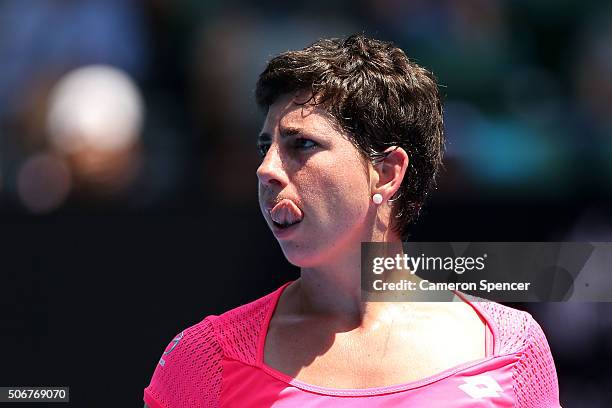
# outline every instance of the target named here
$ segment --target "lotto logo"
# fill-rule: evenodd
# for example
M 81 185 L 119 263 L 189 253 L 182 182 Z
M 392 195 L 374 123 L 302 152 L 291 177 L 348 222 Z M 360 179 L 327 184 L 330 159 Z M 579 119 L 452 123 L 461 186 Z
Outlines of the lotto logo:
M 459 386 L 460 389 L 474 399 L 480 399 L 490 397 L 499 397 L 503 390 L 501 386 L 490 376 L 486 375 L 480 375 L 465 379 L 465 384 Z

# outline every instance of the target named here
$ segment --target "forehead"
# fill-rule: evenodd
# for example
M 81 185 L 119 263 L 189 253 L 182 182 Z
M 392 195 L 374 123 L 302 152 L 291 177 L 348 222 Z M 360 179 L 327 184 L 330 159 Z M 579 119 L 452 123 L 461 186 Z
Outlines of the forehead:
M 319 106 L 315 106 L 312 102 L 304 103 L 310 99 L 310 93 L 301 91 L 296 93 L 281 95 L 269 108 L 265 121 L 263 125 L 262 132 L 272 134 L 284 128 L 302 129 L 307 132 L 311 131 L 321 135 L 330 135 L 342 133 L 329 113 L 323 108 Z

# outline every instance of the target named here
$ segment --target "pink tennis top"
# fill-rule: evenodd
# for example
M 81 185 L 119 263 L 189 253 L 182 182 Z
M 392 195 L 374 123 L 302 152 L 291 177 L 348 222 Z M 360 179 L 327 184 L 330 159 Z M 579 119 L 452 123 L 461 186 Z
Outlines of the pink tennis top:
M 262 359 L 266 333 L 277 302 L 289 282 L 270 294 L 218 316 L 211 316 L 179 333 L 168 345 L 157 365 L 149 385 L 144 391 L 144 400 L 150 408 L 233 407 L 301 407 L 308 408 L 331 407 L 385 407 L 447 407 L 451 408 L 484 407 L 560 407 L 558 385 L 556 371 L 547 341 L 538 323 L 526 312 L 516 310 L 493 302 L 476 302 L 464 298 L 487 323 L 487 346 L 486 358 L 459 365 L 418 381 L 385 387 L 361 389 L 333 389 L 306 384 L 265 365 Z

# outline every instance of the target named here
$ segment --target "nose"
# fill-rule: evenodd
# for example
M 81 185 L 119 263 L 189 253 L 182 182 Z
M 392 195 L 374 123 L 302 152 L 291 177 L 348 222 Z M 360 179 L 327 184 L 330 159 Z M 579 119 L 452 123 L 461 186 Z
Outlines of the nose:
M 274 143 L 268 150 L 256 172 L 259 182 L 263 185 L 274 185 L 283 186 L 286 182 L 286 175 L 284 171 L 283 164 L 277 147 Z

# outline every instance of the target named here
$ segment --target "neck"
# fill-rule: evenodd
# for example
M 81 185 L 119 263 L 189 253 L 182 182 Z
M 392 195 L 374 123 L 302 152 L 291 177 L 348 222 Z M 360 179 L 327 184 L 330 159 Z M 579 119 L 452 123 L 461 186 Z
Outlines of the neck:
M 342 254 L 321 265 L 301 269 L 301 277 L 296 283 L 298 306 L 301 314 L 323 315 L 345 320 L 359 326 L 366 326 L 371 322 L 377 321 L 382 313 L 387 313 L 389 309 L 399 306 L 398 302 L 370 302 L 362 300 L 361 279 L 361 241 L 349 247 L 335 253 Z M 392 234 L 386 233 L 384 237 L 367 237 L 371 241 L 382 241 L 402 244 L 401 240 Z

